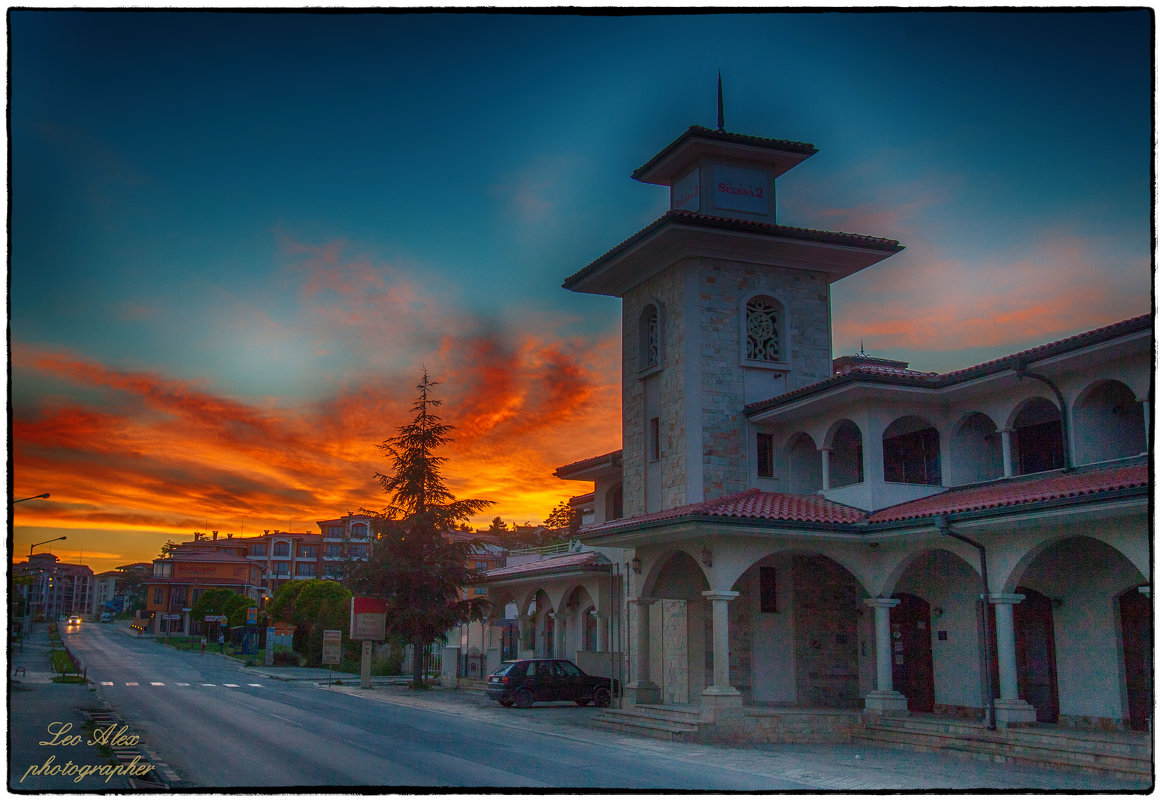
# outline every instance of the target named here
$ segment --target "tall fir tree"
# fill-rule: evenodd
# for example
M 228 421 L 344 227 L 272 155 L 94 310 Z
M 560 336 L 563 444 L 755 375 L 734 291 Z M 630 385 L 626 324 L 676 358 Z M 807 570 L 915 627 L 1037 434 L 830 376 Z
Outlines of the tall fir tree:
M 389 630 L 413 644 L 413 687 L 424 687 L 423 652 L 454 626 L 482 616 L 483 601 L 472 596 L 464 598 L 461 593 L 477 579 L 479 573 L 471 566 L 473 553 L 483 544 L 457 529 L 474 515 L 493 504 L 485 500 L 457 500 L 448 489 L 441 472 L 447 458 L 435 455 L 437 450 L 451 441 L 453 426 L 443 423 L 434 412 L 442 403 L 432 395 L 436 382 L 423 370 L 411 421 L 398 429 L 398 434 L 378 445 L 391 461 L 392 471 L 375 475 L 390 501 L 382 512 L 374 513 L 373 523 L 377 535 L 367 561 L 355 567 L 349 581 L 356 594 L 379 597 L 387 600 Z

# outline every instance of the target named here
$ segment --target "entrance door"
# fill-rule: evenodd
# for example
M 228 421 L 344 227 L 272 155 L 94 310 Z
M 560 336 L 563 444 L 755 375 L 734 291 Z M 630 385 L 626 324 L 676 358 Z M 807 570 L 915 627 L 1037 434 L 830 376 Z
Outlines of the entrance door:
M 1038 722 L 1056 723 L 1059 715 L 1053 617 L 1051 600 L 1037 591 L 1018 586 L 1017 593 L 1026 596 L 1024 600 L 1013 607 L 1014 631 L 1019 696 L 1035 708 Z
M 1151 710 L 1151 692 L 1152 656 L 1150 639 L 1152 630 L 1152 618 L 1150 600 L 1135 587 L 1119 597 L 1119 603 L 1122 631 L 1123 654 L 1125 669 L 1128 716 L 1130 729 L 1148 730 Z
M 892 608 L 889 615 L 892 643 L 892 673 L 893 687 L 907 698 L 908 708 L 910 712 L 929 713 L 934 710 L 934 688 L 930 623 L 930 608 L 928 602 L 917 596 L 902 593 L 891 596 L 901 601 L 898 605 Z

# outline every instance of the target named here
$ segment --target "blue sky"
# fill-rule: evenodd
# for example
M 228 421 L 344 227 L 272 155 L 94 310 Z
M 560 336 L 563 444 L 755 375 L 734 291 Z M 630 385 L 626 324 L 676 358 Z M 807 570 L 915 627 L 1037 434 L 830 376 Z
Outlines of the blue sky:
M 127 562 L 195 525 L 224 529 L 311 528 L 316 520 L 378 502 L 369 473 L 384 467 L 374 446 L 400 423 L 421 364 L 443 381 L 448 420 L 464 428 L 448 469 L 459 494 L 498 500 L 491 513 L 521 522 L 543 518 L 557 500 L 584 490 L 549 476 L 556 466 L 618 447 L 618 302 L 561 290 L 563 279 L 664 212 L 668 193 L 628 175 L 692 124 L 715 125 L 715 76 L 723 72 L 727 130 L 814 143 L 821 151 L 778 181 L 780 223 L 899 239 L 906 251 L 833 287 L 834 350 L 904 358 L 921 370 L 952 370 L 1150 310 L 1153 12 L 763 13 L 615 16 L 410 13 L 394 14 L 26 11 L 10 10 L 11 306 L 14 490 L 17 496 L 52 490 L 58 503 L 20 506 L 16 541 L 65 528 L 93 532 L 90 551 Z

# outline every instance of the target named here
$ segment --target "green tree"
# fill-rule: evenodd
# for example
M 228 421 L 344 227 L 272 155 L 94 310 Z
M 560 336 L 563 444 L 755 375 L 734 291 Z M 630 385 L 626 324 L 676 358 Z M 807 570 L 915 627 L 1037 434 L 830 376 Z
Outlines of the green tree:
M 581 520 L 580 512 L 566 501 L 561 501 L 551 512 L 542 524 L 542 528 L 540 532 L 541 544 L 553 541 L 566 541 L 575 537 L 580 528 Z
M 461 599 L 461 591 L 479 575 L 471 566 L 471 556 L 481 543 L 464 533 L 455 533 L 458 526 L 493 503 L 485 500 L 457 500 L 448 489 L 440 472 L 447 459 L 434 453 L 450 441 L 449 433 L 454 429 L 433 412 L 442 402 L 433 397 L 434 383 L 424 369 L 410 422 L 400 427 L 397 435 L 378 445 L 391 461 L 392 472 L 375 475 L 390 502 L 373 520 L 377 536 L 367 561 L 356 568 L 349 582 L 357 594 L 383 598 L 387 601 L 389 630 L 413 644 L 413 687 L 423 687 L 422 654 L 427 646 L 443 637 L 450 628 L 481 616 L 484 604 L 478 598 Z

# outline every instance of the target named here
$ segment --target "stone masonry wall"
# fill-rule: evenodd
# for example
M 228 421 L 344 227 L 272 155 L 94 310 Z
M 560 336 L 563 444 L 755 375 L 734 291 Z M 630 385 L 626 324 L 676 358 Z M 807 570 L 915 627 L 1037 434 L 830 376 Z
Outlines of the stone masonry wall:
M 796 697 L 799 706 L 838 709 L 860 708 L 856 615 L 859 602 L 859 591 L 856 582 L 842 567 L 824 557 L 798 556 L 793 559 L 793 581 L 795 600 Z
M 682 268 L 679 263 L 632 289 L 623 298 L 622 334 L 623 338 L 623 504 L 626 517 L 645 513 L 645 419 L 643 382 L 639 379 L 639 324 L 642 311 L 649 302 L 659 303 L 662 329 L 662 352 L 659 395 L 660 463 L 662 482 L 661 508 L 685 504 L 686 470 L 685 446 L 686 430 L 683 344 L 685 340 L 685 311 L 683 305 Z
M 745 433 L 741 327 L 742 306 L 746 298 L 756 292 L 767 292 L 782 303 L 786 314 L 786 334 L 790 355 L 787 391 L 823 380 L 831 375 L 830 320 L 829 287 L 823 273 L 749 265 L 723 260 L 705 259 L 699 267 L 698 280 L 702 380 L 703 476 L 705 498 L 715 498 L 749 487 Z

